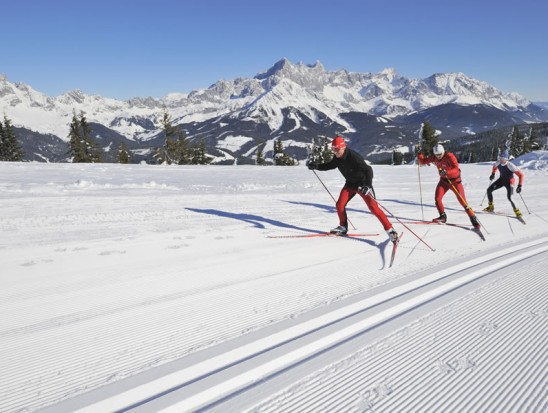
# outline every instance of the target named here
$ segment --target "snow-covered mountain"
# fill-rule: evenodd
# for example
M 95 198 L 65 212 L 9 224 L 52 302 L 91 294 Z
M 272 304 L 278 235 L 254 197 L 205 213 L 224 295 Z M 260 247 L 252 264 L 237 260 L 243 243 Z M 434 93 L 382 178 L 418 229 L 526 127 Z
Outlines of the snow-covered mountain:
M 259 144 L 264 143 L 267 156 L 273 147 L 273 140 L 281 139 L 289 152 L 302 159 L 313 138 L 341 133 L 350 140 L 352 146 L 369 156 L 387 156 L 395 147 L 413 144 L 421 121 L 427 118 L 446 139 L 517 123 L 548 120 L 548 110 L 532 103 L 518 93 L 505 93 L 485 83 L 460 73 L 440 73 L 421 80 L 402 77 L 393 69 L 386 69 L 378 73 L 356 73 L 345 70 L 327 71 L 319 61 L 312 65 L 296 64 L 283 58 L 267 70 L 253 77 L 219 81 L 207 88 L 195 90 L 187 94 L 173 93 L 161 98 L 136 98 L 125 101 L 86 94 L 77 90 L 55 97 L 49 97 L 22 83 L 11 83 L 6 76 L 0 76 L 0 104 L 3 111 L 19 129 L 29 159 L 59 161 L 67 156 L 57 148 L 57 155 L 43 148 L 55 148 L 56 144 L 38 145 L 45 140 L 58 140 L 57 145 L 66 145 L 70 122 L 74 113 L 85 112 L 102 147 L 111 153 L 121 140 L 132 150 L 137 158 L 148 159 L 152 148 L 162 144 L 160 120 L 164 105 L 191 141 L 205 141 L 209 153 L 216 157 L 216 162 L 251 162 Z

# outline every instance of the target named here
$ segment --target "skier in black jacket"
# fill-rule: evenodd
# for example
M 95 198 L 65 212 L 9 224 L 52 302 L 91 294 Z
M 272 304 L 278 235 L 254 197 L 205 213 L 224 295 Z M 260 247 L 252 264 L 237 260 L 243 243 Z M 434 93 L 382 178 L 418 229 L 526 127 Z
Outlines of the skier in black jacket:
M 341 190 L 339 197 L 336 203 L 336 208 L 339 219 L 339 226 L 329 232 L 336 234 L 346 234 L 348 230 L 348 222 L 346 210 L 346 206 L 351 199 L 357 194 L 361 196 L 367 205 L 369 209 L 377 218 L 381 223 L 389 236 L 392 242 L 396 242 L 398 235 L 384 213 L 380 208 L 375 200 L 375 196 L 372 184 L 373 176 L 373 171 L 370 165 L 368 165 L 360 154 L 355 151 L 348 148 L 343 138 L 337 135 L 332 142 L 332 150 L 335 156 L 327 163 L 319 164 L 309 161 L 307 163 L 308 169 L 324 171 L 338 168 L 346 180 L 345 184 Z

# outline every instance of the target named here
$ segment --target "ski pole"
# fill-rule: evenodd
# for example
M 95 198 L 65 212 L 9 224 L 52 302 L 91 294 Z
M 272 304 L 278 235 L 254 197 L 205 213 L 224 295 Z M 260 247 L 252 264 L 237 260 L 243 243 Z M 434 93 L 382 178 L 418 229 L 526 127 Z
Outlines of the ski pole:
M 420 168 L 420 162 L 418 161 L 418 157 L 417 152 L 420 152 L 422 149 L 422 138 L 424 126 L 424 122 L 422 122 L 419 131 L 418 136 L 419 140 L 417 145 L 415 147 L 415 153 L 417 156 L 418 175 L 419 183 L 420 200 L 421 204 L 422 219 L 424 220 L 423 198 L 422 195 L 422 186 Z
M 486 190 L 483 198 L 480 204 L 480 206 L 483 206 L 483 203 L 487 194 L 487 190 Z
M 368 194 L 378 205 L 386 211 L 389 215 L 395 219 L 403 226 L 415 236 L 420 241 L 428 247 L 431 251 L 435 251 L 436 250 L 429 245 L 429 244 L 424 241 L 424 239 L 419 236 L 406 225 L 399 219 L 387 209 L 370 194 Z
M 530 215 L 531 213 L 528 208 L 521 194 L 521 191 L 519 194 L 521 199 L 527 210 Z
M 312 170 L 320 182 L 331 197 L 335 203 L 337 202 L 329 190 L 323 182 L 318 175 L 315 170 Z M 354 230 L 356 230 L 356 228 L 348 218 L 347 219 L 348 223 L 351 225 Z
M 420 162 L 417 162 L 418 168 L 419 189 L 420 195 L 421 210 L 422 214 L 422 218 L 424 221 L 424 211 L 423 206 L 422 187 L 421 179 L 420 166 Z

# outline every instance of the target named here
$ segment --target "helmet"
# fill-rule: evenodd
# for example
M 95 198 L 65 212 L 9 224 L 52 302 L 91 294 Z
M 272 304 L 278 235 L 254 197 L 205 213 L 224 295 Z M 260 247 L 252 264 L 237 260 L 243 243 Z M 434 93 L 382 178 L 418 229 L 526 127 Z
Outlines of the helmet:
M 336 136 L 332 141 L 331 145 L 335 148 L 344 148 L 346 147 L 346 143 L 342 137 L 340 136 Z
M 502 152 L 501 152 L 499 156 L 499 159 L 504 160 L 508 160 L 509 158 L 509 154 L 507 150 L 506 150 Z
M 439 155 L 443 155 L 445 151 L 443 146 L 440 144 L 438 144 L 433 147 L 433 151 L 434 155 L 438 156 Z

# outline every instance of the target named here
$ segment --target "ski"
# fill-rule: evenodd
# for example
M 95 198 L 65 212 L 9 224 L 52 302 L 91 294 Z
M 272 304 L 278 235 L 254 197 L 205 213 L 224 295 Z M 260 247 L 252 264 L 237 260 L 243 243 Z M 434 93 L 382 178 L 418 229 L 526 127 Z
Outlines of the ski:
M 472 225 L 462 224 L 450 223 L 446 223 L 430 221 L 411 221 L 406 223 L 411 224 L 425 224 L 438 225 L 442 225 L 458 227 L 470 230 L 471 229 L 473 228 Z
M 377 236 L 380 234 L 368 233 L 358 233 L 336 234 L 328 232 L 323 232 L 321 233 L 302 234 L 280 235 L 268 235 L 267 238 L 306 238 L 329 237 L 362 237 Z
M 408 224 L 421 224 L 442 225 L 451 226 L 461 228 L 475 232 L 483 241 L 487 241 L 481 230 L 470 225 L 461 224 L 449 223 L 445 223 L 429 221 L 410 221 L 412 222 L 408 222 Z
M 402 236 L 403 236 L 403 231 L 398 237 L 398 239 L 393 243 L 393 247 L 390 260 L 389 267 L 389 268 L 392 267 L 395 257 L 397 249 L 398 246 Z
M 500 212 L 490 212 L 482 211 L 480 212 L 475 212 L 478 213 L 492 215 L 496 215 L 505 217 L 509 218 L 513 218 L 518 220 L 519 221 L 523 224 L 527 224 L 526 223 L 522 216 L 518 216 Z

